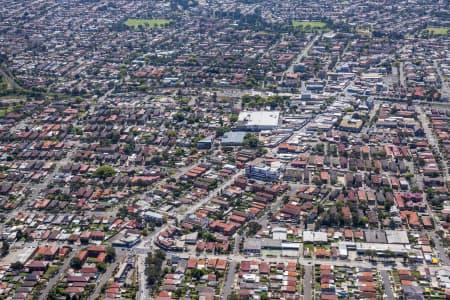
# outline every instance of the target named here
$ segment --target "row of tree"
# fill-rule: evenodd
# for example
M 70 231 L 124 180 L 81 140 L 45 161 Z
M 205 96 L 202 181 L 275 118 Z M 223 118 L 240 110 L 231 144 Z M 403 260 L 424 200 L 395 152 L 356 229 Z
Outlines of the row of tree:
M 158 249 L 154 253 L 150 253 L 146 259 L 146 269 L 147 281 L 149 285 L 153 287 L 158 286 L 158 284 L 162 278 L 163 271 L 162 266 L 164 261 L 166 257 L 166 255 L 164 251 Z

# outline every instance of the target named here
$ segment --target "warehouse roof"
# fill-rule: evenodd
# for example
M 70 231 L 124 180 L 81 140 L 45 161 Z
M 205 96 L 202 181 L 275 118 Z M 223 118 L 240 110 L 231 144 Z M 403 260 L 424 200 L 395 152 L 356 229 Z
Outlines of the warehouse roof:
M 255 127 L 277 127 L 279 123 L 280 111 L 242 111 L 239 115 L 238 119 L 238 123 L 242 126 Z

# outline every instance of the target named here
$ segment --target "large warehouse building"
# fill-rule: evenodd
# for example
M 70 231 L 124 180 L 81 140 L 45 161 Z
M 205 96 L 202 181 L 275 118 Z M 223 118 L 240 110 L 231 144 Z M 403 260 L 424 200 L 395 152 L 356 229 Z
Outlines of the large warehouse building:
M 271 130 L 276 129 L 279 125 L 280 115 L 280 111 L 242 111 L 239 115 L 236 129 L 239 130 L 250 131 L 254 131 Z

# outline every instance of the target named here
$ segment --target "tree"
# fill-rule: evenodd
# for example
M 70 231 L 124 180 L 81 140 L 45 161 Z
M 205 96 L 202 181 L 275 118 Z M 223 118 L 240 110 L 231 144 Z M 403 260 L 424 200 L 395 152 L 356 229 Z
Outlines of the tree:
M 83 264 L 83 261 L 77 257 L 73 257 L 71 261 L 70 262 L 70 267 L 76 270 L 82 269 L 81 268 Z
M 94 175 L 97 177 L 105 179 L 103 178 L 105 178 L 114 176 L 116 173 L 115 169 L 112 166 L 106 165 L 102 166 L 101 166 L 96 169 Z
M 181 112 L 177 112 L 177 113 L 173 115 L 173 119 L 177 121 L 178 122 L 182 122 L 185 118 L 184 114 Z
M 15 261 L 17 262 L 12 263 L 10 267 L 14 270 L 19 271 L 22 269 L 23 269 L 24 265 L 24 264 L 19 261 Z
M 325 153 L 324 152 L 324 144 L 322 143 L 318 143 L 315 148 L 316 152 L 317 152 L 321 154 Z
M 155 257 L 162 261 L 165 260 L 166 256 L 166 254 L 163 250 L 159 249 L 155 251 Z
M 22 239 L 23 237 L 24 236 L 22 231 L 20 230 L 19 229 L 16 233 L 16 238 L 18 241 Z
M 376 251 L 372 249 L 370 249 L 370 251 L 369 249 L 367 253 L 372 260 L 376 255 Z
M 154 254 L 150 253 L 147 258 L 145 264 L 146 262 L 146 268 L 147 282 L 152 286 L 160 280 L 162 276 L 162 265 L 165 259 L 165 252 L 161 250 L 157 249 Z
M 216 241 L 216 237 L 211 233 L 207 231 L 206 231 L 202 233 L 202 238 L 207 242 L 214 242 Z
M 107 268 L 107 264 L 105 262 L 101 262 L 97 264 L 97 268 L 100 272 L 104 273 L 105 272 Z
M 267 300 L 271 299 L 267 294 L 267 292 L 263 292 L 260 296 L 260 300 Z
M 115 248 L 114 248 L 110 246 L 106 247 L 106 257 L 108 261 L 113 261 L 116 257 L 116 253 Z
M 248 230 L 247 235 L 250 236 L 254 236 L 260 229 L 261 231 L 262 226 L 258 222 L 252 221 L 253 222 L 249 222 L 248 226 Z
M 204 271 L 200 269 L 193 269 L 191 274 L 192 276 L 192 278 L 195 278 L 198 282 L 204 274 Z
M 394 252 L 389 249 L 388 248 L 385 252 L 385 255 L 388 257 L 393 257 L 394 256 Z
M 168 130 L 167 132 L 167 136 L 169 137 L 173 137 L 177 136 L 177 132 L 174 130 Z
M 393 106 L 392 108 L 391 106 L 390 113 L 394 115 L 398 112 L 398 108 L 395 106 Z
M 230 116 L 230 122 L 234 123 L 235 122 L 238 120 L 238 116 L 233 114 L 233 115 Z
M 9 252 L 9 250 L 10 246 L 8 241 L 4 240 L 2 244 L 2 248 L 1 252 L 2 256 L 6 256 Z
M 319 215 L 323 213 L 324 211 L 324 207 L 320 204 L 318 204 L 317 209 L 317 211 Z
M 354 108 L 352 107 L 347 107 L 343 110 L 347 113 L 352 112 L 354 112 Z
M 256 148 L 258 145 L 259 141 L 258 137 L 254 134 L 250 133 L 247 133 L 244 138 L 243 141 L 243 146 L 246 148 Z
M 226 133 L 229 129 L 229 128 L 225 126 L 220 126 L 222 127 L 218 127 L 215 129 L 216 133 L 216 138 L 223 136 L 225 132 Z
M 57 300 L 58 298 L 57 288 L 56 285 L 54 285 L 49 292 L 47 296 L 47 299 L 50 300 Z

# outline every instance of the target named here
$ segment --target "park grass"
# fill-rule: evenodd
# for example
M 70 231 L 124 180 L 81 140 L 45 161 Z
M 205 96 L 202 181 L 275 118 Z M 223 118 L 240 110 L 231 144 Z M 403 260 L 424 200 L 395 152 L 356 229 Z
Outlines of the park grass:
M 304 30 L 305 30 L 308 26 L 310 30 L 320 29 L 322 30 L 327 28 L 327 26 L 324 22 L 318 21 L 292 21 L 292 26 L 295 28 L 300 28 Z
M 159 27 L 163 25 L 168 24 L 172 21 L 171 20 L 163 19 L 128 19 L 123 23 L 127 26 L 132 27 L 136 30 L 140 25 L 144 27 L 152 28 Z
M 11 112 L 14 111 L 14 107 L 10 106 L 9 106 L 5 109 L 0 109 L 0 117 L 2 117 L 7 116 L 5 115 Z
M 436 35 L 446 35 L 450 33 L 450 28 L 442 27 L 428 27 L 423 31 L 427 31 L 431 34 Z
M 360 26 L 356 27 L 356 31 L 357 33 L 362 35 L 365 36 L 369 36 L 369 38 L 372 34 L 371 29 L 370 27 L 365 27 L 367 26 L 359 27 Z

